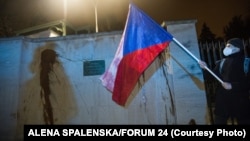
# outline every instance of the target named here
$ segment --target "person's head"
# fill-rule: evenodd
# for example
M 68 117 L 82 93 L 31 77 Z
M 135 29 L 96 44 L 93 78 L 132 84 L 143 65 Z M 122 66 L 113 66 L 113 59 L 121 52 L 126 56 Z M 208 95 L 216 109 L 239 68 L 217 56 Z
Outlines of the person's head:
M 229 39 L 226 44 L 226 46 L 223 51 L 223 53 L 226 57 L 227 56 L 240 52 L 244 52 L 244 46 L 242 40 L 238 38 L 231 38 L 233 39 Z

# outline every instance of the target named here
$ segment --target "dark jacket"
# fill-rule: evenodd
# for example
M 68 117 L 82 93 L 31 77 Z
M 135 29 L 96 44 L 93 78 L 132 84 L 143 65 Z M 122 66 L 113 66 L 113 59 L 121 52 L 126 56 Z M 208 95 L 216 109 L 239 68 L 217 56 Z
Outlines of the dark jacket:
M 229 117 L 233 117 L 243 119 L 250 119 L 250 101 L 249 97 L 250 79 L 250 75 L 246 76 L 244 72 L 244 53 L 240 52 L 231 55 L 225 58 L 225 59 L 224 63 L 220 71 L 220 62 L 217 63 L 216 66 L 213 71 L 219 77 L 225 82 L 228 82 L 232 84 L 232 88 L 233 89 L 229 90 L 224 89 L 220 84 L 218 88 L 217 87 L 215 102 L 215 114 L 220 116 Z

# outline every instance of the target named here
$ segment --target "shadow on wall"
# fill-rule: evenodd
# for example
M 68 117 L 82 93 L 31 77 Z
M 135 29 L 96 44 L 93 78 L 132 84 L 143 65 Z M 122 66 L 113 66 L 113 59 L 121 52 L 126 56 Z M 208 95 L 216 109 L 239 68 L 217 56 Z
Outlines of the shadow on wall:
M 17 121 L 18 124 L 17 129 L 17 135 L 18 137 L 22 136 L 23 132 L 23 124 L 41 124 L 45 125 L 62 124 L 67 124 L 72 117 L 76 115 L 77 109 L 76 103 L 73 91 L 66 75 L 63 68 L 62 63 L 57 60 L 57 54 L 55 50 L 57 45 L 53 43 L 48 43 L 43 46 L 39 47 L 35 50 L 32 62 L 29 68 L 31 72 L 33 77 L 24 84 L 21 88 L 21 92 L 19 100 L 18 118 Z M 20 77 L 25 77 L 24 75 Z

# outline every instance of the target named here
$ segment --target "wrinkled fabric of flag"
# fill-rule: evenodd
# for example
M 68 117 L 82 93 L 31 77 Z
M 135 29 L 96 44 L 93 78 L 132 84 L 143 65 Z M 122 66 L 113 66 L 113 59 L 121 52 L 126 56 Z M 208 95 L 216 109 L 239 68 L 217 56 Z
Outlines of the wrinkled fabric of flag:
M 127 100 L 132 92 L 138 81 L 142 73 L 146 70 L 159 54 L 167 48 L 169 44 L 173 39 L 173 36 L 164 29 L 141 10 L 137 7 L 134 4 L 130 3 L 129 10 L 124 30 L 117 50 L 114 58 L 111 63 L 109 67 L 100 78 L 104 87 L 112 93 L 112 100 L 118 104 L 122 106 L 126 105 Z

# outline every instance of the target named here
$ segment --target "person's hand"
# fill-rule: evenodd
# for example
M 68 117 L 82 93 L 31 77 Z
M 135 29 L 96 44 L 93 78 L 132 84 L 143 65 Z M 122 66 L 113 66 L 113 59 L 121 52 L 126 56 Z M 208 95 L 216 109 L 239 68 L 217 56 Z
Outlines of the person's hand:
M 201 68 L 204 69 L 208 66 L 207 65 L 206 62 L 200 60 L 199 62 L 198 62 Z
M 232 88 L 232 87 L 231 83 L 227 82 L 223 82 L 222 85 L 226 90 L 231 90 Z

